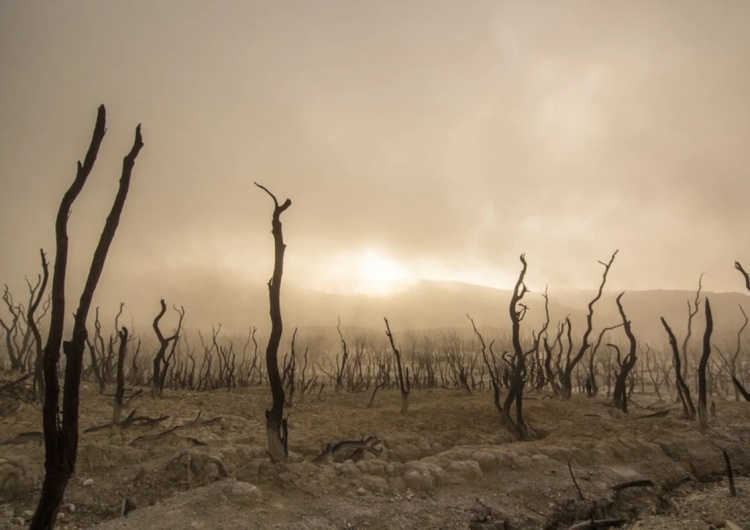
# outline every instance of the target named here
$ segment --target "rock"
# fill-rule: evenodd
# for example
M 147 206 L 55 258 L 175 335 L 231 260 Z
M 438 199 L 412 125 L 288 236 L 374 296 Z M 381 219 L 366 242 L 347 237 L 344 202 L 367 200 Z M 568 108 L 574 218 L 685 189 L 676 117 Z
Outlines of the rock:
M 366 495 L 367 491 L 365 488 L 360 486 L 356 491 L 357 495 L 362 496 Z
M 67 507 L 67 511 L 72 514 L 76 512 L 76 507 L 74 504 L 70 503 Z
M 454 461 L 449 464 L 446 473 L 446 482 L 449 484 L 461 484 L 481 478 L 483 474 L 479 463 L 473 460 L 467 460 L 465 461 Z
M 418 460 L 421 456 L 421 451 L 416 445 L 412 444 L 404 444 L 395 446 L 392 450 L 393 455 L 395 459 L 401 462 L 407 462 L 413 460 Z
M 260 502 L 262 497 L 260 489 L 256 486 L 247 482 L 237 481 L 233 479 L 225 480 L 222 486 L 222 491 L 227 497 L 244 502 L 248 502 L 254 504 Z
M 384 494 L 390 492 L 390 487 L 387 480 L 383 477 L 370 475 L 362 475 L 359 480 L 360 484 L 366 489 L 375 493 L 380 493 Z
M 27 521 L 32 519 L 34 512 L 31 510 L 25 510 L 27 511 L 23 511 L 21 515 L 23 518 L 23 519 Z
M 403 479 L 406 484 L 406 486 L 412 490 L 420 491 L 434 489 L 436 485 L 434 477 L 426 470 L 416 468 L 412 468 L 405 471 L 403 475 Z
M 94 485 L 94 479 L 90 478 L 86 478 L 88 479 L 83 480 L 82 485 L 84 487 L 90 487 Z
M 473 460 L 478 462 L 483 472 L 484 471 L 491 471 L 497 469 L 498 465 L 498 460 L 494 454 L 486 451 L 477 451 L 472 454 Z

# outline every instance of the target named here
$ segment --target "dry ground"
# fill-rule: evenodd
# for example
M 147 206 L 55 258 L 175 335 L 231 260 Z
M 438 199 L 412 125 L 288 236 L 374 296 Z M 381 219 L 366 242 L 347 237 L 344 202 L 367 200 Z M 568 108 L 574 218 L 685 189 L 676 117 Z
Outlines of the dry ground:
M 460 391 L 412 391 L 408 414 L 399 416 L 400 398 L 398 391 L 378 392 L 373 408 L 366 407 L 370 394 L 330 393 L 298 397 L 289 412 L 290 460 L 273 466 L 265 455 L 264 411 L 270 400 L 267 388 L 200 393 L 168 392 L 161 401 L 142 396 L 131 404 L 140 416 L 170 416 L 158 425 L 109 428 L 82 435 L 77 471 L 67 491 L 58 528 L 143 529 L 224 529 L 267 528 L 298 529 L 379 528 L 506 528 L 567 528 L 592 516 L 625 519 L 621 528 L 666 529 L 750 528 L 750 404 L 719 401 L 709 433 L 699 434 L 695 424 L 679 419 L 679 409 L 671 403 L 656 403 L 636 394 L 629 417 L 614 414 L 604 397 L 594 400 L 579 395 L 566 402 L 538 394 L 527 397 L 526 418 L 540 438 L 534 442 L 514 443 L 500 423 L 488 391 L 466 396 Z M 40 407 L 24 404 L 17 410 L 9 400 L 0 401 L 0 528 L 24 528 L 28 511 L 34 509 L 43 470 L 43 446 L 36 440 L 9 443 L 20 433 L 41 430 Z M 381 455 L 366 454 L 360 461 L 312 463 L 327 442 L 372 436 L 380 438 Z M 104 424 L 111 419 L 111 398 L 99 396 L 93 385 L 83 384 L 81 428 Z M 735 467 L 738 497 L 729 498 L 721 449 L 728 449 Z M 650 479 L 655 485 L 614 492 L 611 486 L 638 479 Z M 154 438 L 137 438 L 157 434 L 193 421 L 200 412 L 197 424 Z M 136 508 L 125 517 L 120 516 L 124 498 L 131 499 Z M 671 409 L 666 418 L 640 418 L 654 411 Z M 567 469 L 570 462 L 583 496 L 581 500 Z

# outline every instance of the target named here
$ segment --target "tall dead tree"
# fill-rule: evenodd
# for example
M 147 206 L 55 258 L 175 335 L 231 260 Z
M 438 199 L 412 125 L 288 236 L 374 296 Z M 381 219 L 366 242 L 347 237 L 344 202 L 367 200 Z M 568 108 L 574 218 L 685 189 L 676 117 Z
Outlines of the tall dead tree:
M 518 440 L 528 440 L 529 434 L 523 416 L 523 390 L 525 385 L 526 367 L 525 356 L 520 339 L 520 323 L 526 314 L 527 308 L 521 301 L 528 290 L 524 282 L 527 265 L 524 253 L 520 257 L 522 268 L 514 288 L 509 307 L 509 314 L 512 326 L 512 340 L 513 350 L 510 362 L 510 372 L 509 389 L 502 408 L 502 419 L 504 424 Z M 515 421 L 511 413 L 511 409 L 515 402 Z
M 619 367 L 619 371 L 616 375 L 615 387 L 613 394 L 613 401 L 615 407 L 627 414 L 627 392 L 626 387 L 627 377 L 635 365 L 637 358 L 636 354 L 637 348 L 637 343 L 631 328 L 631 323 L 627 318 L 621 302 L 624 292 L 616 297 L 616 303 L 621 317 L 624 330 L 629 342 L 629 350 L 624 359 L 621 359 L 619 348 L 611 344 L 609 345 L 614 347 L 617 353 L 617 363 Z
M 283 414 L 285 399 L 285 393 L 278 366 L 278 352 L 283 330 L 280 298 L 285 248 L 282 229 L 281 214 L 291 206 L 291 200 L 287 198 L 285 202 L 280 205 L 275 195 L 262 185 L 255 183 L 255 185 L 267 193 L 272 199 L 274 203 L 274 210 L 272 216 L 272 233 L 274 240 L 274 265 L 272 277 L 268 283 L 271 321 L 272 326 L 266 351 L 267 372 L 272 394 L 272 407 L 265 412 L 266 420 L 268 447 L 268 454 L 273 462 L 280 462 L 285 460 L 288 454 L 288 432 L 287 421 Z
M 619 250 L 615 250 L 608 263 L 599 260 L 600 264 L 604 266 L 604 270 L 602 278 L 597 294 L 588 304 L 587 327 L 583 336 L 581 345 L 576 355 L 571 359 L 569 350 L 564 367 L 561 374 L 561 394 L 564 399 L 570 399 L 573 387 L 572 380 L 573 371 L 591 345 L 588 340 L 593 328 L 593 324 L 594 304 L 601 298 L 606 281 L 608 273 Z
M 63 196 L 57 215 L 55 225 L 56 249 L 52 285 L 52 305 L 48 336 L 44 351 L 45 398 L 43 408 L 43 424 L 45 448 L 45 474 L 40 499 L 30 525 L 31 530 L 52 529 L 67 485 L 75 469 L 78 445 L 80 383 L 86 334 L 86 322 L 96 287 L 101 276 L 109 249 L 115 235 L 129 189 L 132 171 L 137 157 L 143 145 L 140 126 L 136 126 L 134 143 L 129 153 L 125 156 L 117 194 L 94 253 L 89 271 L 74 319 L 74 326 L 71 340 L 63 342 L 65 310 L 65 287 L 68 253 L 67 223 L 72 205 L 82 190 L 93 167 L 106 131 L 106 111 L 103 105 L 99 109 L 91 142 L 83 163 L 78 162 L 76 178 Z M 67 356 L 62 405 L 60 412 L 60 389 L 58 379 L 58 365 L 61 347 Z
M 683 404 L 683 417 L 691 421 L 695 419 L 696 412 L 694 404 L 691 397 L 690 391 L 682 375 L 681 366 L 680 353 L 677 344 L 676 337 L 664 317 L 661 317 L 661 321 L 668 335 L 670 344 L 673 354 L 673 364 L 675 369 L 676 385 L 678 392 L 678 396 Z
M 711 337 L 713 329 L 713 319 L 709 300 L 706 297 L 705 304 L 705 310 L 706 326 L 703 341 L 703 349 L 698 368 L 698 413 L 700 426 L 703 431 L 708 428 L 707 392 L 706 369 L 711 351 Z

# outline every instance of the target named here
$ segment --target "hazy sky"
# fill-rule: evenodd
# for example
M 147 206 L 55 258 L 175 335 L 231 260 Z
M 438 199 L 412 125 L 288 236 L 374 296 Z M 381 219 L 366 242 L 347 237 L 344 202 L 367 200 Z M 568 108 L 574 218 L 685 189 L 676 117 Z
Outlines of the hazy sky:
M 436 277 L 508 287 L 517 274 L 519 253 L 527 253 L 531 287 L 596 287 L 602 269 L 596 262 L 621 249 L 611 276 L 612 288 L 693 288 L 703 270 L 708 290 L 742 290 L 734 259 L 750 264 L 750 2 L 743 1 L 379 1 L 64 1 L 2 0 L 0 14 L 0 281 L 23 287 L 23 274 L 36 274 L 39 246 L 54 254 L 53 223 L 58 204 L 88 146 L 99 103 L 108 106 L 108 132 L 96 167 L 70 218 L 73 275 L 83 272 L 113 199 L 123 155 L 131 148 L 135 126 L 142 122 L 145 146 L 137 160 L 130 194 L 100 288 L 120 300 L 137 287 L 159 296 L 159 286 L 215 276 L 244 285 L 264 285 L 271 271 L 270 199 L 251 184 L 255 179 L 294 204 L 282 217 L 288 245 L 286 282 L 318 289 L 379 291 L 392 281 Z

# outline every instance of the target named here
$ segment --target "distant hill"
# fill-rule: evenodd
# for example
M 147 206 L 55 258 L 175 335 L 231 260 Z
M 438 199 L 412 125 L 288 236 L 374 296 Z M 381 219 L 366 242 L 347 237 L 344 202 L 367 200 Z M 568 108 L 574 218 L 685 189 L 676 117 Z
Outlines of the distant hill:
M 332 329 L 340 316 L 343 326 L 382 330 L 385 315 L 394 328 L 419 330 L 449 328 L 467 329 L 469 325 L 465 314 L 470 314 L 481 327 L 509 329 L 508 307 L 512 291 L 455 282 L 422 281 L 407 291 L 387 297 L 331 294 L 300 289 L 285 285 L 282 296 L 284 319 L 287 331 L 294 327 Z M 124 298 L 140 329 L 149 326 L 158 308 L 158 298 L 164 296 L 169 304 L 184 305 L 187 311 L 186 325 L 190 328 L 208 329 L 212 323 L 222 323 L 226 331 L 243 333 L 252 325 L 264 331 L 268 326 L 268 297 L 265 285 L 242 286 L 211 274 L 168 283 L 152 288 L 141 287 Z M 623 298 L 623 305 L 639 340 L 662 342 L 667 338 L 659 320 L 663 315 L 678 335 L 685 333 L 688 312 L 687 302 L 695 299 L 695 293 L 690 291 L 649 290 L 645 291 L 627 291 Z M 717 342 L 720 347 L 724 344 L 718 337 L 734 335 L 742 321 L 739 304 L 750 314 L 750 296 L 738 293 L 721 293 L 703 292 L 701 298 L 701 309 L 694 322 L 693 331 L 696 337 L 704 330 L 703 300 L 708 296 L 713 309 Z M 573 323 L 574 335 L 580 337 L 589 301 L 595 295 L 594 291 L 573 290 L 557 291 L 550 289 L 548 294 L 551 323 L 553 327 L 568 315 Z M 606 292 L 595 307 L 594 330 L 621 322 L 615 303 L 616 292 Z M 544 318 L 543 298 L 539 292 L 531 292 L 524 297 L 529 309 L 523 324 L 523 330 L 538 329 Z

